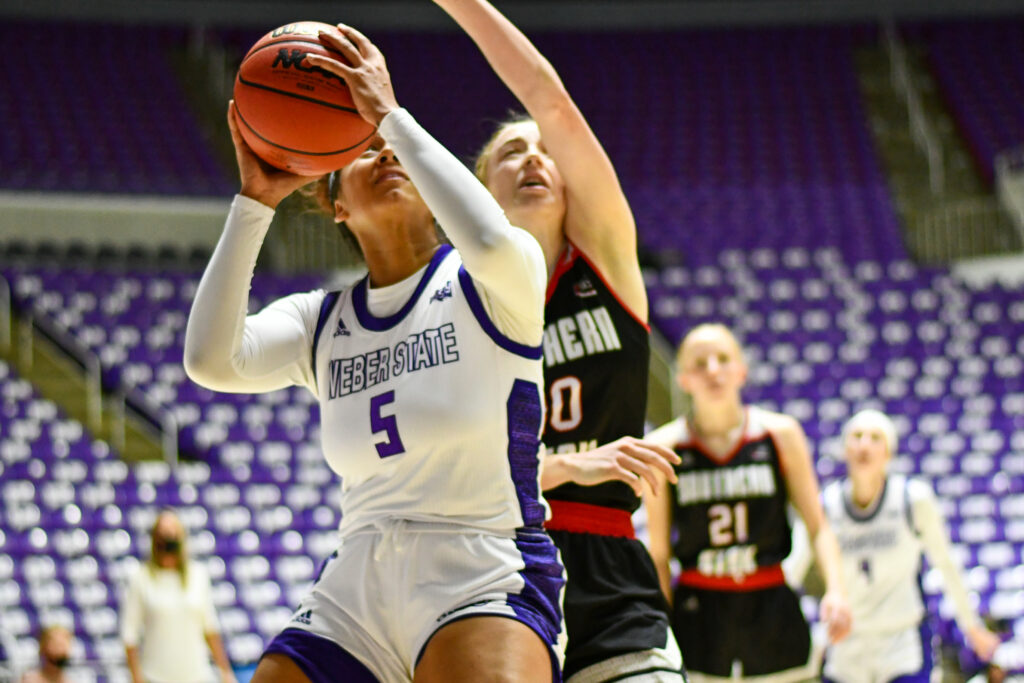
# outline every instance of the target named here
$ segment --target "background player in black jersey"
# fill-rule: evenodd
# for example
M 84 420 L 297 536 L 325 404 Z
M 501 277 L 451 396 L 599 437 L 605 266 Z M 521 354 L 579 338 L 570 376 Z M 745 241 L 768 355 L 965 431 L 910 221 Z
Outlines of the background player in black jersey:
M 833 642 L 844 638 L 850 627 L 850 609 L 842 586 L 838 544 L 821 510 L 818 486 L 804 432 L 794 418 L 743 404 L 740 393 L 748 372 L 739 344 L 723 325 L 701 325 L 690 332 L 679 346 L 677 380 L 691 400 L 690 413 L 659 428 L 646 437 L 675 449 L 680 458 L 675 485 L 663 484 L 663 495 L 653 498 L 648 508 L 651 550 L 665 591 L 673 602 L 673 626 L 693 681 L 714 681 L 739 676 L 760 681 L 800 681 L 817 674 L 817 655 L 812 653 L 810 635 L 797 598 L 785 582 L 780 564 L 791 550 L 791 531 L 786 508 L 791 502 L 804 521 L 826 585 L 819 612 Z M 682 568 L 673 591 L 670 585 L 669 560 L 674 556 Z M 672 527 L 679 533 L 673 542 Z
M 654 565 L 644 546 L 634 538 L 630 514 L 639 504 L 643 478 L 656 486 L 659 472 L 673 478 L 670 463 L 678 460 L 670 450 L 641 441 L 646 406 L 648 358 L 647 299 L 637 258 L 635 221 L 612 164 L 551 65 L 520 31 L 484 0 L 434 0 L 463 27 L 532 118 L 502 125 L 485 147 L 476 164 L 478 175 L 505 211 L 511 223 L 529 231 L 542 244 L 551 277 L 545 314 L 545 385 L 548 414 L 542 438 L 549 452 L 543 464 L 542 484 L 553 513 L 547 527 L 561 551 L 569 579 L 564 604 L 569 639 L 564 674 L 572 682 L 607 680 L 679 681 L 682 677 L 678 647 L 673 640 Z

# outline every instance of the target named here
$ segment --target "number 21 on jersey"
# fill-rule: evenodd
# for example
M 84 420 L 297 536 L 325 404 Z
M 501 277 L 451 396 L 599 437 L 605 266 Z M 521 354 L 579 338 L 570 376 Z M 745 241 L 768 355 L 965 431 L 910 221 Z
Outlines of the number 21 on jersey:
M 722 546 L 745 542 L 749 539 L 748 511 L 746 502 L 739 502 L 734 505 L 718 504 L 713 505 L 708 509 L 709 525 L 709 538 L 713 546 Z

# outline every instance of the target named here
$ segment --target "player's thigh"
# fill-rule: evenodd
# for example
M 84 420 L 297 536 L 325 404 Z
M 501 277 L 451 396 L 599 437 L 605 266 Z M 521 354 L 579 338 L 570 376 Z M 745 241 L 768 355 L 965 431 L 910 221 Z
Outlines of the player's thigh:
M 495 616 L 478 616 L 455 621 L 439 629 L 429 641 L 415 669 L 414 678 L 415 683 L 443 683 L 474 682 L 479 680 L 517 682 L 525 681 L 540 682 L 552 680 L 552 663 L 549 649 L 540 636 L 525 624 L 507 617 Z
M 269 653 L 262 657 L 251 679 L 251 683 L 310 683 L 309 679 L 298 665 L 285 655 L 276 653 Z

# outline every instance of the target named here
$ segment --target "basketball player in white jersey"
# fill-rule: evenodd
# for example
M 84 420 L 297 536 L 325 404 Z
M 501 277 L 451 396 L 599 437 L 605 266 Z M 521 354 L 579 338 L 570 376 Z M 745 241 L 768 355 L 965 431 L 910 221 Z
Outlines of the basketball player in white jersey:
M 844 638 L 849 628 L 849 608 L 841 581 L 838 545 L 820 506 L 818 487 L 804 431 L 793 417 L 742 404 L 741 393 L 748 371 L 738 342 L 726 326 L 711 324 L 695 327 L 681 342 L 677 362 L 677 381 L 691 399 L 691 411 L 647 435 L 647 439 L 674 448 L 682 461 L 676 465 L 677 484 L 664 483 L 663 494 L 648 501 L 650 545 L 664 588 L 672 603 L 673 626 L 691 679 L 697 683 L 736 680 L 781 683 L 814 678 L 820 664 L 796 596 L 786 584 L 780 562 L 791 552 L 791 530 L 786 509 L 791 503 L 805 522 L 827 586 L 820 611 L 834 641 Z M 682 568 L 674 587 L 670 585 L 670 558 L 677 558 Z
M 278 201 L 310 180 L 264 166 L 238 136 L 233 108 L 229 118 L 243 183 L 198 289 L 186 333 L 185 362 L 189 377 L 212 390 L 261 393 L 299 384 L 319 397 L 324 457 L 342 479 L 340 544 L 285 629 L 270 643 L 253 676 L 254 683 L 409 681 L 557 681 L 563 644 L 560 603 L 564 574 L 553 543 L 542 528 L 546 510 L 539 493 L 539 436 L 543 411 L 541 353 L 545 272 L 542 252 L 532 236 L 511 226 L 485 188 L 396 102 L 383 56 L 361 33 L 341 25 L 319 38 L 349 63 L 306 54 L 306 63 L 344 78 L 363 117 L 379 128 L 379 137 L 363 155 L 335 174 L 333 213 L 355 235 L 367 262 L 368 276 L 344 291 L 297 294 L 278 300 L 256 315 L 246 316 L 247 295 L 256 257 Z M 440 242 L 434 220 L 445 229 L 456 249 Z
M 943 575 L 945 592 L 955 605 L 957 621 L 973 650 L 986 662 L 999 644 L 999 638 L 984 627 L 971 606 L 956 563 L 950 553 L 947 533 L 933 492 L 925 482 L 886 471 L 898 445 L 896 428 L 889 416 L 875 410 L 864 410 L 854 415 L 845 426 L 842 435 L 848 477 L 828 484 L 823 491 L 824 510 L 841 546 L 843 575 L 853 614 L 851 636 L 831 646 L 826 653 L 824 672 L 826 679 L 840 683 L 928 683 L 939 670 L 933 668 L 932 646 L 920 584 L 922 551 Z M 808 557 L 794 558 L 794 571 L 801 576 L 806 570 Z
M 569 577 L 564 604 L 568 639 L 564 675 L 570 683 L 605 681 L 679 683 L 683 680 L 681 656 L 671 630 L 653 562 L 642 542 L 636 538 L 630 514 L 640 505 L 642 481 L 660 471 L 671 478 L 672 451 L 643 441 L 649 361 L 648 303 L 637 255 L 635 221 L 610 159 L 550 63 L 524 34 L 486 0 L 435 0 L 470 36 L 500 78 L 530 115 L 500 125 L 475 162 L 477 173 L 514 224 L 533 234 L 544 249 L 549 278 L 545 314 L 545 392 L 549 407 L 543 435 L 546 452 L 541 480 L 552 515 L 545 525 L 559 549 Z

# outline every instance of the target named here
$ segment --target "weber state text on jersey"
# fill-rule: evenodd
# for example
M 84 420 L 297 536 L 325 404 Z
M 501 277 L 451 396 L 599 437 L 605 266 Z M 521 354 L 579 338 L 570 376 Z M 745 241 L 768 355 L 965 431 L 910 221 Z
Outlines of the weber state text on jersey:
M 642 437 L 646 410 L 649 352 L 649 328 L 634 317 L 617 298 L 595 269 L 577 248 L 568 244 L 559 261 L 548 287 L 543 344 L 547 413 L 542 437 L 548 452 L 561 453 L 585 451 L 626 436 Z M 607 482 L 593 487 L 568 483 L 544 492 L 547 499 L 580 502 L 633 511 L 640 503 L 631 488 L 622 482 Z
M 670 489 L 675 499 L 673 523 L 680 530 L 673 552 L 682 564 L 682 581 L 702 586 L 725 589 L 747 582 L 747 587 L 755 587 L 750 583 L 782 584 L 782 573 L 778 566 L 791 550 L 791 529 L 787 514 L 787 491 L 775 442 L 766 427 L 764 410 L 747 406 L 742 438 L 731 453 L 718 460 L 694 438 L 684 420 L 679 418 L 675 449 L 682 462 L 674 467 L 679 481 Z
M 453 523 L 500 531 L 541 524 L 547 512 L 539 496 L 540 429 L 542 420 L 540 347 L 525 346 L 503 336 L 491 321 L 458 253 L 446 244 L 438 249 L 427 268 L 409 280 L 372 292 L 378 296 L 389 296 L 388 289 L 403 296 L 405 303 L 393 316 L 376 317 L 369 311 L 367 278 L 341 293 L 327 294 L 321 307 L 313 350 L 313 357 L 321 414 L 322 444 L 328 465 L 342 477 L 342 532 L 387 518 Z

